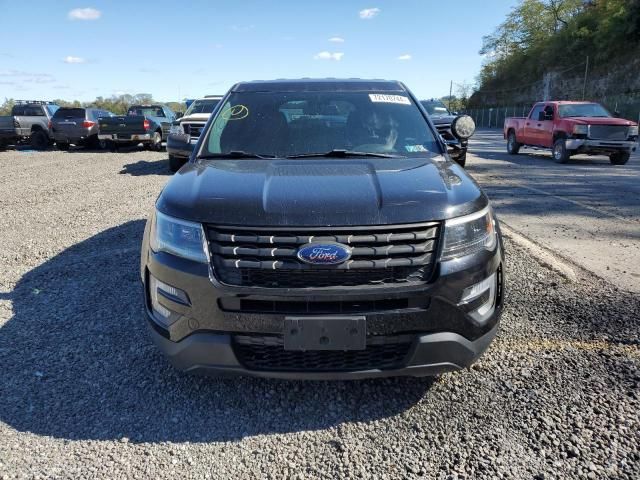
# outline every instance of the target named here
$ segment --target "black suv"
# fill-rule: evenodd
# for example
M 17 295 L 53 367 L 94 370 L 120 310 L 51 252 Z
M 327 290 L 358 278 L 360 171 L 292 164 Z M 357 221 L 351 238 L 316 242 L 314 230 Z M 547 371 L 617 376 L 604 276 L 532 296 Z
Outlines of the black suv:
M 456 134 L 457 130 L 453 125 L 462 117 L 455 112 L 450 112 L 441 100 L 434 99 L 419 101 L 426 111 L 437 130 L 447 145 L 450 157 L 459 164 L 464 167 L 466 163 L 466 157 L 468 146 L 468 137 L 462 138 Z
M 498 224 L 487 198 L 474 181 L 446 156 L 446 147 L 412 93 L 398 81 L 307 79 L 239 83 L 232 88 L 206 125 L 189 162 L 167 183 L 145 228 L 141 254 L 141 270 L 147 318 L 154 340 L 179 370 L 307 379 L 371 377 L 401 375 L 425 376 L 467 367 L 487 348 L 497 332 L 503 297 L 503 249 Z M 472 125 L 463 116 L 458 123 L 461 135 L 468 134 Z

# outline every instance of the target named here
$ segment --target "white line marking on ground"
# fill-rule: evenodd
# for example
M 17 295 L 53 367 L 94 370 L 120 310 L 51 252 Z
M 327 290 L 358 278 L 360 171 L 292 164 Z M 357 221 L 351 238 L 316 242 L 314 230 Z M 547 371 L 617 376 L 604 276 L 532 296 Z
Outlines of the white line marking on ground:
M 573 268 L 558 257 L 546 249 L 536 244 L 527 238 L 513 230 L 513 229 L 501 221 L 500 224 L 502 232 L 513 241 L 520 246 L 528 250 L 535 259 L 542 265 L 558 273 L 570 282 L 577 282 L 578 278 Z

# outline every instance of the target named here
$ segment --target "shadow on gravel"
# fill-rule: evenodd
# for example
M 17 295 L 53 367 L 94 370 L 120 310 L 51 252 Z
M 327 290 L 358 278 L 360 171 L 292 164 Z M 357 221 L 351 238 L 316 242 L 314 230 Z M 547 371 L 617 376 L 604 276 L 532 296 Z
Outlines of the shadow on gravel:
M 12 291 L 1 296 L 12 301 L 14 315 L 0 330 L 0 420 L 20 431 L 66 439 L 118 439 L 126 437 L 136 442 L 177 441 L 201 442 L 233 440 L 252 435 L 323 429 L 347 422 L 368 421 L 402 414 L 422 399 L 433 382 L 427 379 L 398 379 L 352 382 L 292 382 L 245 378 L 221 379 L 185 376 L 172 369 L 150 341 L 142 315 L 138 257 L 144 222 L 140 219 L 108 230 L 69 248 L 23 276 Z
M 139 161 L 135 163 L 125 164 L 119 174 L 126 174 L 134 176 L 153 175 L 173 175 L 173 173 L 169 171 L 169 162 L 167 158 L 160 159 L 162 160 L 146 161 Z

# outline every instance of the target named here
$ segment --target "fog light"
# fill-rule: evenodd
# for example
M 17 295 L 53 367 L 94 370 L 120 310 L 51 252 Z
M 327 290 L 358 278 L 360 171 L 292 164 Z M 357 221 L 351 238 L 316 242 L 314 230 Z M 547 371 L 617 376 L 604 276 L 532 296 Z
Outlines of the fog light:
M 160 289 L 165 290 L 176 289 L 156 279 L 153 275 L 149 275 L 149 291 L 151 302 L 151 306 L 154 313 L 158 315 L 161 319 L 166 321 L 171 315 L 171 311 L 158 302 L 158 290 Z
M 492 315 L 495 309 L 495 305 L 497 286 L 497 275 L 495 273 L 482 281 L 464 289 L 459 305 L 464 308 L 473 319 L 479 322 L 483 322 L 487 320 L 490 315 Z

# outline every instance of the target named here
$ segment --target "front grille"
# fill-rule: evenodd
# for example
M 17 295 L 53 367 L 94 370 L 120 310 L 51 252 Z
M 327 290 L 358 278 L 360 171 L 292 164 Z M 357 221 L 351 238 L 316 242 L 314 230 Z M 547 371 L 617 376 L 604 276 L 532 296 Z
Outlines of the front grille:
M 610 125 L 589 125 L 589 138 L 593 139 L 602 140 L 608 140 L 612 141 L 617 140 L 626 140 L 628 133 L 628 126 Z
M 219 299 L 219 307 L 224 311 L 233 312 L 273 314 L 333 314 L 376 313 L 394 311 L 406 309 L 424 309 L 428 308 L 430 301 L 428 297 L 420 296 L 421 297 L 401 298 L 396 299 L 390 298 L 367 300 L 332 300 L 324 301 L 286 300 L 263 300 L 232 297 Z
M 443 124 L 441 125 L 436 125 L 436 128 L 439 134 L 446 140 L 457 140 L 457 137 L 454 136 L 451 129 L 451 124 Z
M 372 227 L 364 229 L 347 228 L 268 230 L 257 229 L 249 230 L 228 227 L 210 226 L 207 230 L 213 270 L 219 281 L 229 285 L 270 288 L 291 288 L 353 286 L 371 286 L 404 283 L 422 283 L 428 281 L 432 273 L 439 232 L 439 223 L 433 222 L 425 224 L 404 226 Z M 298 247 L 311 242 L 338 242 L 352 247 L 351 259 L 342 264 L 332 266 L 308 265 L 297 258 Z
M 184 123 L 182 124 L 185 134 L 188 134 L 193 137 L 199 137 L 205 124 L 203 123 Z
M 386 370 L 399 368 L 404 365 L 412 343 L 408 336 L 398 337 L 372 337 L 367 340 L 367 347 L 363 350 L 335 351 L 301 351 L 285 350 L 282 337 L 270 336 L 236 335 L 233 338 L 233 349 L 239 361 L 246 369 L 268 371 L 341 372 L 369 370 L 375 369 Z

